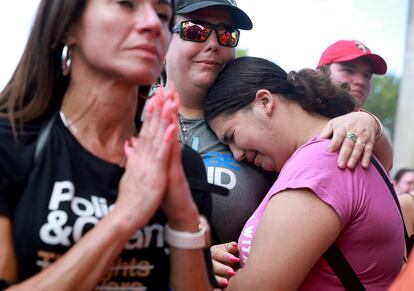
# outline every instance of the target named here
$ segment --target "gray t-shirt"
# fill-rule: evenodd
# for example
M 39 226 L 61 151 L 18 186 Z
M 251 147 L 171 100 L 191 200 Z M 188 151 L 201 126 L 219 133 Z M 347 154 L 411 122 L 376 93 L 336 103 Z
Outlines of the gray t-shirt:
M 208 127 L 204 119 L 186 119 L 179 115 L 180 127 L 180 138 L 182 142 L 190 146 L 201 154 L 205 164 L 208 178 L 208 182 L 228 188 L 230 192 L 229 196 L 212 195 L 213 201 L 212 218 L 213 230 L 216 236 L 214 243 L 223 243 L 237 240 L 245 223 L 260 203 L 267 192 L 271 187 L 276 179 L 277 175 L 275 172 L 267 172 L 246 161 L 239 162 L 234 159 L 230 150 L 227 146 L 220 143 L 215 135 Z

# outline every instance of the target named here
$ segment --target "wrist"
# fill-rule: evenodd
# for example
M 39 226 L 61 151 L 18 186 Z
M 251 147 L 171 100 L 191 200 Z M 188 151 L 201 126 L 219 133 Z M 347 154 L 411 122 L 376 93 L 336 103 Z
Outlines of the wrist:
M 202 249 L 211 246 L 210 231 L 209 225 L 206 219 L 202 216 L 199 217 L 199 222 L 197 227 L 197 231 L 183 231 L 172 228 L 169 224 L 166 225 L 165 230 L 165 240 L 170 247 L 180 249 Z
M 122 235 L 127 234 L 128 236 L 137 230 L 143 227 L 149 219 L 144 217 L 138 219 L 137 215 L 130 212 L 129 209 L 125 209 L 124 207 L 120 207 L 115 203 L 114 207 L 108 214 L 105 218 L 107 218 L 110 222 L 111 228 L 115 229 L 118 235 Z
M 171 215 L 167 215 L 168 223 L 170 227 L 176 230 L 183 231 L 196 231 L 198 230 L 199 222 L 199 218 L 200 216 L 196 207 L 192 208 L 193 207 L 189 207 L 188 209 L 181 211 L 179 211 L 175 212 L 173 216 Z
M 352 112 L 363 112 L 369 114 L 374 120 L 377 126 L 376 134 L 375 136 L 375 140 L 378 140 L 383 133 L 383 126 L 379 119 L 372 113 L 362 108 L 357 108 L 359 109 L 356 109 Z

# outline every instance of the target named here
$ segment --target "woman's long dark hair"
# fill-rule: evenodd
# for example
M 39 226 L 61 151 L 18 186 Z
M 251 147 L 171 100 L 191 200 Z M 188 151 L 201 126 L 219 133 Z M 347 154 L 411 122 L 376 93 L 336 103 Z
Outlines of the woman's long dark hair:
M 35 120 L 44 120 L 51 116 L 60 106 L 65 92 L 69 83 L 69 78 L 62 75 L 61 66 L 61 56 L 66 33 L 70 25 L 78 20 L 84 10 L 88 0 L 42 0 L 39 5 L 30 35 L 22 56 L 10 80 L 0 95 L 0 118 L 7 118 L 16 134 L 16 124 L 22 125 L 27 122 Z M 144 96 L 148 93 L 150 86 L 142 86 L 139 93 Z M 174 15 L 170 24 L 170 30 L 173 26 Z M 172 10 L 174 13 L 174 1 L 172 0 Z
M 304 69 L 297 72 L 291 71 L 288 75 L 284 70 L 274 63 L 261 58 L 251 57 L 242 57 L 231 61 L 225 67 L 218 76 L 215 83 L 210 89 L 206 100 L 205 113 L 206 120 L 209 121 L 215 117 L 222 114 L 230 115 L 250 105 L 255 99 L 257 90 L 266 89 L 272 93 L 280 95 L 285 99 L 300 104 L 303 109 L 310 112 L 315 112 L 327 117 L 331 118 L 351 112 L 355 106 L 353 98 L 348 92 L 346 85 L 340 87 L 336 86 L 330 81 L 329 76 L 322 72 L 309 69 Z

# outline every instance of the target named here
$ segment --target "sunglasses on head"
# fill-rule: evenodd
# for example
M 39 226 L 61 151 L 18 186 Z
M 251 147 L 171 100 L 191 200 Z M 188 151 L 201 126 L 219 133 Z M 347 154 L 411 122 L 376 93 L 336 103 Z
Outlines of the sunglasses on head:
M 230 26 L 216 25 L 201 21 L 187 20 L 179 23 L 173 28 L 173 32 L 179 33 L 181 39 L 188 41 L 197 42 L 205 42 L 209 37 L 213 29 L 216 33 L 217 39 L 219 44 L 226 47 L 236 47 L 238 43 L 240 36 L 240 31 L 235 28 Z

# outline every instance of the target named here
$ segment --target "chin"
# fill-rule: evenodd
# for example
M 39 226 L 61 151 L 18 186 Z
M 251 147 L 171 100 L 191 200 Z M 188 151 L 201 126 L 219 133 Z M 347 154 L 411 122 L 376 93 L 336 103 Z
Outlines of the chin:
M 356 96 L 354 97 L 355 101 L 355 104 L 356 108 L 361 108 L 363 106 L 367 99 L 367 97 Z
M 271 163 L 267 163 L 265 162 L 260 165 L 260 166 L 263 170 L 271 172 L 276 171 L 276 170 L 275 166 Z
M 196 82 L 199 86 L 200 87 L 206 88 L 210 88 L 214 83 L 218 74 L 208 73 L 209 74 L 204 74 L 198 78 L 197 77 L 194 81 L 195 84 Z
M 140 85 L 150 85 L 154 83 L 156 81 L 160 74 L 160 71 L 156 70 L 141 70 L 138 72 L 136 72 L 132 74 L 131 78 L 135 84 Z

